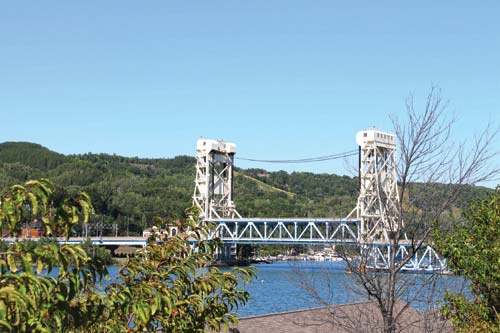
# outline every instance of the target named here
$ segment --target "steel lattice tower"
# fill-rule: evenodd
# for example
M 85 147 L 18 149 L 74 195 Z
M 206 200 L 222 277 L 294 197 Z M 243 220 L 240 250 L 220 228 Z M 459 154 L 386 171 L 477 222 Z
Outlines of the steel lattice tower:
M 193 205 L 197 207 L 201 210 L 201 219 L 204 220 L 222 218 L 242 218 L 236 210 L 233 200 L 233 176 L 234 156 L 236 152 L 236 144 L 222 141 L 203 139 L 197 140 L 196 159 L 196 169 L 195 188 L 193 196 Z
M 396 139 L 395 135 L 374 130 L 365 130 L 357 133 L 356 141 L 359 146 L 359 180 L 360 191 L 356 208 L 349 214 L 348 218 L 358 218 L 361 222 L 360 229 L 361 242 L 388 241 L 394 237 L 394 233 L 402 228 L 399 209 L 399 198 L 397 182 L 396 155 Z

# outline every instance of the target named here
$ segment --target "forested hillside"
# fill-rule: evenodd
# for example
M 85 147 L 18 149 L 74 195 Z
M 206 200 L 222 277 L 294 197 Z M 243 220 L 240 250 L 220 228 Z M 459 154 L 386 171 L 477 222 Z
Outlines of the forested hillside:
M 195 158 L 187 156 L 180 156 L 169 159 L 155 159 L 133 158 L 105 154 L 61 155 L 37 144 L 20 142 L 7 142 L 0 144 L 0 187 L 2 188 L 31 179 L 45 177 L 72 192 L 85 191 L 90 194 L 96 211 L 93 221 L 114 222 L 119 224 L 120 232 L 138 233 L 150 224 L 153 216 L 173 217 L 182 215 L 185 208 L 191 206 L 191 196 L 194 190 Z M 357 194 L 357 178 L 327 174 L 317 174 L 305 172 L 271 172 L 261 169 L 237 169 L 235 176 L 235 200 L 237 208 L 242 216 L 265 217 L 345 217 L 355 205 Z M 483 195 L 489 190 L 479 187 L 469 187 L 459 200 L 460 209 L 464 207 L 470 199 Z M 422 186 L 418 189 L 423 195 L 430 190 L 447 190 L 442 186 Z

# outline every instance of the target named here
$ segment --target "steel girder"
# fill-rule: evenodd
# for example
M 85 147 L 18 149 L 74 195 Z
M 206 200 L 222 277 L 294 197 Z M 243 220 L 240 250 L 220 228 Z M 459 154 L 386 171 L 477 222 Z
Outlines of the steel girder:
M 359 238 L 359 221 L 355 220 L 313 219 L 257 219 L 212 219 L 207 222 L 217 223 L 215 230 L 211 236 L 218 237 L 225 243 L 286 244 L 320 244 L 343 243 L 347 242 L 352 243 L 356 243 Z
M 402 263 L 406 258 L 411 257 L 408 262 L 401 267 L 401 271 L 416 272 L 448 272 L 446 260 L 437 253 L 431 245 L 421 245 L 416 252 L 413 252 L 411 245 L 405 244 L 398 244 L 394 259 L 396 263 Z M 394 250 L 394 246 L 390 244 L 365 244 L 364 251 L 368 251 L 364 254 L 366 261 L 366 267 L 370 269 L 376 269 L 385 270 L 389 269 L 389 265 L 392 252 Z

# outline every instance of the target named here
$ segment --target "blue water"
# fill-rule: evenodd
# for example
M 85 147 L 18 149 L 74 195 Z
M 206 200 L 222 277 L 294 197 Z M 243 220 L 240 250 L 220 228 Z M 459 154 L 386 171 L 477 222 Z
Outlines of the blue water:
M 272 264 L 263 264 L 257 265 L 257 278 L 245 288 L 250 292 L 250 301 L 237 312 L 242 317 L 322 306 L 330 304 L 343 304 L 367 300 L 366 292 L 358 286 L 355 275 L 345 273 L 345 262 L 276 262 Z M 464 280 L 456 276 L 421 274 L 400 274 L 398 288 L 401 300 L 408 302 L 414 307 L 421 311 L 435 310 L 444 296 L 446 290 L 467 293 L 468 285 Z
M 345 271 L 343 262 L 281 262 L 270 264 L 257 264 L 257 278 L 245 288 L 250 294 L 250 301 L 238 311 L 240 316 L 247 316 L 315 307 L 328 304 L 353 302 L 363 299 L 361 295 L 357 295 L 348 288 L 351 278 Z
M 355 276 L 345 272 L 345 263 L 341 261 L 337 262 L 309 262 L 299 261 L 293 262 L 279 261 L 271 264 L 257 264 L 257 277 L 245 288 L 250 294 L 250 301 L 238 310 L 238 316 L 244 317 L 323 306 L 330 304 L 343 304 L 367 300 L 366 292 L 360 288 Z M 414 307 L 422 311 L 435 310 L 442 299 L 446 290 L 468 293 L 468 284 L 462 279 L 456 276 L 421 274 L 399 274 L 400 299 L 409 302 Z M 118 266 L 114 265 L 108 267 L 111 279 L 118 273 Z M 103 281 L 105 285 L 111 281 Z

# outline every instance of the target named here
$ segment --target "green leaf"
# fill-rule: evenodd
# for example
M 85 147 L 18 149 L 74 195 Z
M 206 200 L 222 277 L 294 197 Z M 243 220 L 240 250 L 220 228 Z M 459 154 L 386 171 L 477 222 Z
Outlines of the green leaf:
M 37 262 L 36 274 L 39 275 L 42 273 L 44 266 L 44 264 L 42 260 L 41 259 L 40 257 L 39 259 L 38 257 Z
M 9 322 L 8 322 L 4 320 L 0 320 L 0 327 L 3 327 L 10 331 L 11 329 L 12 331 L 12 327 Z
M 17 264 L 16 266 L 14 255 L 13 257 L 12 253 L 8 253 L 7 256 L 7 261 L 9 268 L 11 272 L 15 273 L 18 271 Z

